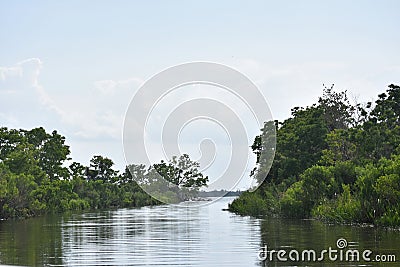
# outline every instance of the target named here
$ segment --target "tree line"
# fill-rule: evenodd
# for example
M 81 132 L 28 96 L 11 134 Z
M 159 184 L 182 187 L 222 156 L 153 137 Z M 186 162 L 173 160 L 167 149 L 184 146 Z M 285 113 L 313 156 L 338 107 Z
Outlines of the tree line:
M 378 95 L 378 99 L 373 103 L 350 103 L 347 92 L 336 92 L 333 87 L 324 87 L 322 95 L 314 105 L 303 108 L 297 106 L 291 110 L 291 117 L 281 122 L 266 122 L 261 134 L 255 138 L 252 148 L 259 160 L 253 174 L 255 179 L 265 179 L 261 186 L 253 193 L 245 192 L 229 206 L 229 210 L 240 214 L 257 216 L 264 215 L 294 218 L 316 218 L 332 222 L 347 223 L 368 223 L 377 225 L 400 226 L 400 86 L 391 84 L 384 93 Z M 259 158 L 263 151 L 269 147 L 267 136 L 272 127 L 276 128 L 276 153 L 271 169 L 266 177 L 261 176 L 268 165 L 265 159 Z
M 77 162 L 71 162 L 69 146 L 65 142 L 65 138 L 56 131 L 49 133 L 41 127 L 30 130 L 19 130 L 0 127 L 0 219 L 17 217 L 22 218 L 39 215 L 51 212 L 62 212 L 70 210 L 79 210 L 127 207 L 137 207 L 158 204 L 162 201 L 177 202 L 186 200 L 195 194 L 201 186 L 205 186 L 208 181 L 208 177 L 204 177 L 198 170 L 198 163 L 191 161 L 187 155 L 149 166 L 130 164 L 121 173 L 113 168 L 114 162 L 109 158 L 97 155 L 90 160 L 90 166 L 85 166 Z M 163 195 L 164 199 L 155 199 L 151 197 L 141 188 L 147 185 L 153 187 L 162 184 L 168 188 L 174 188 L 167 196 Z M 177 188 L 187 188 L 187 190 L 174 190 Z M 158 181 L 158 183 L 149 183 L 149 181 Z M 182 191 L 188 193 L 182 195 Z M 161 179 L 165 183 L 160 183 Z

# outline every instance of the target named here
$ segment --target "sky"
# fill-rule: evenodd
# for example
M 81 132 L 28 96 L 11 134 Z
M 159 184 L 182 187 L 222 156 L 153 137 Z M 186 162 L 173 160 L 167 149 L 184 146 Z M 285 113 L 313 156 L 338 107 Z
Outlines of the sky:
M 236 69 L 251 79 L 264 95 L 275 119 L 283 120 L 290 115 L 290 109 L 296 106 L 306 106 L 315 103 L 322 91 L 323 85 L 335 84 L 337 90 L 348 90 L 350 96 L 360 102 L 371 101 L 391 83 L 400 84 L 400 68 L 399 1 L 307 1 L 176 1 L 12 1 L 0 0 L 0 126 L 28 129 L 43 126 L 49 131 L 55 129 L 65 136 L 70 146 L 73 160 L 87 164 L 93 155 L 103 155 L 113 159 L 118 169 L 123 169 L 125 163 L 122 141 L 122 136 L 125 113 L 132 98 L 143 83 L 159 72 L 169 67 L 186 62 L 203 61 L 220 63 Z M 202 123 L 187 131 L 186 136 L 207 135 L 206 128 Z M 217 129 L 211 134 L 224 136 L 222 129 Z

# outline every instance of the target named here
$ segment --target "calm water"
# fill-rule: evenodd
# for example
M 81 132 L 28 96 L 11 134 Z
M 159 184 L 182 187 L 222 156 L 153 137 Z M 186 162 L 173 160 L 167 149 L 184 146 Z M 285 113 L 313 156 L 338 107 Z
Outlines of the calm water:
M 139 209 L 123 209 L 112 211 L 48 216 L 19 221 L 0 221 L 0 264 L 11 264 L 31 266 L 196 266 L 400 266 L 400 232 L 365 227 L 331 226 L 314 221 L 294 221 L 271 219 L 264 220 L 238 216 L 222 210 L 233 198 L 225 198 L 220 201 L 203 207 L 183 208 L 169 206 L 147 207 Z M 397 264 L 384 264 L 361 262 L 356 263 L 336 262 L 324 262 L 323 264 L 278 262 L 276 258 L 273 262 L 260 261 L 257 256 L 260 247 L 267 245 L 269 249 L 278 249 L 292 250 L 312 249 L 320 251 L 330 246 L 336 248 L 337 238 L 345 238 L 349 245 L 361 250 L 370 249 L 375 253 L 397 255 Z

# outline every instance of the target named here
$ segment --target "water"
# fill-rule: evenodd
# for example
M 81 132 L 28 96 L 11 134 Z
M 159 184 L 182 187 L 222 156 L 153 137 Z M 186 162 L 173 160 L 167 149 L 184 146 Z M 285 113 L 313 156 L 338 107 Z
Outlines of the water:
M 288 262 L 279 261 L 275 255 L 272 262 L 263 262 L 262 266 L 333 266 L 400 266 L 400 231 L 391 230 L 366 226 L 355 226 L 329 225 L 318 221 L 310 220 L 292 220 L 264 219 L 261 223 L 261 242 L 263 247 L 267 244 L 268 251 L 275 250 L 282 250 L 286 251 L 286 258 L 288 258 Z M 288 253 L 292 250 L 298 251 L 301 259 L 301 253 L 305 250 L 314 250 L 316 253 L 316 259 L 321 258 L 321 261 L 307 261 L 303 262 L 289 263 Z M 350 261 L 346 260 L 346 252 L 349 250 L 358 250 L 360 261 Z M 338 252 L 332 254 L 332 259 L 336 257 L 335 261 L 331 260 L 326 252 L 322 258 L 320 253 L 324 250 L 329 250 L 330 247 Z M 372 254 L 368 257 L 371 261 L 364 261 L 361 254 L 366 250 L 371 250 Z M 385 262 L 379 262 L 375 261 L 376 254 L 379 257 L 387 257 Z M 343 247 L 338 247 L 338 240 L 346 241 L 347 245 Z M 396 256 L 396 263 L 387 259 L 393 255 Z M 342 251 L 342 260 L 340 257 L 340 251 Z M 352 259 L 351 255 L 349 255 L 348 259 Z
M 265 245 L 272 249 L 310 249 L 321 250 L 330 246 L 336 247 L 336 240 L 341 237 L 346 238 L 350 245 L 356 245 L 359 249 L 366 248 L 382 253 L 397 255 L 400 263 L 400 232 L 381 230 L 367 227 L 331 226 L 314 221 L 264 219 L 264 220 L 238 216 L 222 210 L 233 198 L 223 198 L 222 200 L 211 205 L 193 208 L 182 208 L 171 206 L 146 207 L 138 209 L 122 209 L 110 211 L 79 213 L 47 216 L 19 221 L 0 221 L 0 264 L 11 264 L 29 266 L 192 266 L 314 266 L 310 262 L 296 264 L 287 262 L 261 262 L 257 256 L 259 249 Z M 340 266 L 397 266 L 396 263 L 380 265 L 376 263 L 341 263 Z M 338 266 L 338 263 L 324 262 L 323 266 Z

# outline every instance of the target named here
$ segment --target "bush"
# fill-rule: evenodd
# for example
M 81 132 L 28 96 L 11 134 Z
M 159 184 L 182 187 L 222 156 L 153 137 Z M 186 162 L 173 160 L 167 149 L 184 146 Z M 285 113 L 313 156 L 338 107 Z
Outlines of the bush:
M 81 199 L 70 199 L 68 205 L 69 203 L 69 210 L 82 210 L 89 209 L 90 207 L 89 203 L 85 200 Z
M 346 223 L 355 222 L 359 222 L 361 219 L 361 204 L 359 200 L 354 198 L 351 194 L 349 185 L 343 185 L 342 186 L 343 190 L 342 194 L 336 199 L 326 200 L 319 205 L 313 208 L 312 213 L 313 217 L 323 220 L 331 222 Z
M 295 183 L 286 190 L 280 202 L 281 209 L 283 217 L 296 218 L 304 218 L 309 216 L 309 209 L 304 205 L 303 196 L 304 198 L 303 181 L 300 181 Z
M 267 202 L 266 201 L 262 196 L 257 193 L 244 192 L 240 197 L 240 198 L 235 199 L 231 204 L 229 204 L 228 208 L 230 211 L 244 215 L 259 216 L 268 214 Z
M 385 226 L 395 227 L 400 225 L 400 212 L 399 214 L 400 207 L 396 207 L 398 208 L 394 208 L 390 209 L 384 213 L 381 217 L 376 220 L 376 224 L 380 225 Z

